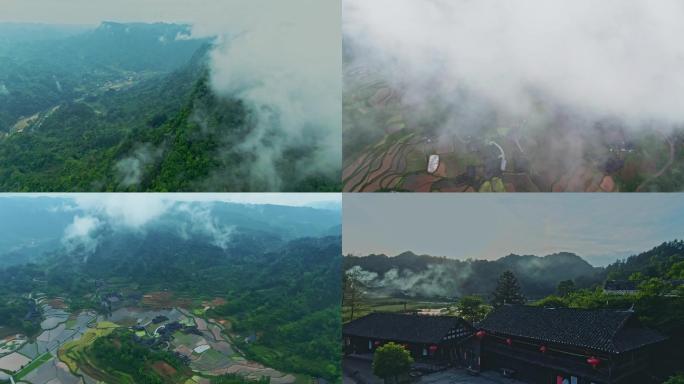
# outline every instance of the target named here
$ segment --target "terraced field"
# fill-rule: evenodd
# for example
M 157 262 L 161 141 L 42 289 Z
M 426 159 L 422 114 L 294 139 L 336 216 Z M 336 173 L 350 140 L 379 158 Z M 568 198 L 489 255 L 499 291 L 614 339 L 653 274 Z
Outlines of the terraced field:
M 402 100 L 408 97 L 382 80 L 382 69 L 346 68 L 343 107 L 344 146 L 343 187 L 344 192 L 401 191 L 428 192 L 608 192 L 644 190 L 666 190 L 684 187 L 680 181 L 677 187 L 671 186 L 674 174 L 684 160 L 684 134 L 679 132 L 664 133 L 653 129 L 634 132 L 624 127 L 601 127 L 588 131 L 558 117 L 558 125 L 534 130 L 521 128 L 523 123 L 511 122 L 510 127 L 490 127 L 479 132 L 477 137 L 444 127 L 445 122 L 434 122 L 433 126 L 414 116 L 420 113 Z M 438 166 L 431 170 L 428 163 L 431 157 L 439 159 Z

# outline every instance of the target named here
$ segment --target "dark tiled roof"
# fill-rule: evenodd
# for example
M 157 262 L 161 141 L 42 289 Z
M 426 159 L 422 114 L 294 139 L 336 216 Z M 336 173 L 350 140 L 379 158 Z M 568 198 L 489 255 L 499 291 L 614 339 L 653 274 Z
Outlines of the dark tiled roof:
M 531 339 L 538 341 L 568 345 L 611 353 L 620 353 L 664 340 L 663 336 L 656 332 L 642 327 L 637 324 L 626 325 L 635 312 L 622 310 L 590 310 L 566 308 L 559 308 L 553 309 L 520 305 L 505 305 L 490 313 L 487 317 L 479 326 L 486 331 Z
M 625 280 L 609 280 L 605 282 L 604 287 L 605 290 L 637 290 L 637 283 L 633 281 Z
M 381 340 L 389 340 L 416 343 L 439 343 L 443 337 L 447 335 L 448 331 L 460 325 L 468 326 L 462 319 L 452 316 L 434 316 L 407 314 L 386 313 L 373 313 L 345 324 L 343 328 L 343 334 L 353 336 L 364 337 Z
M 613 340 L 613 342 L 617 350 L 622 351 L 627 351 L 639 348 L 659 341 L 663 341 L 667 338 L 658 332 L 647 328 L 641 328 L 625 327 L 618 332 Z

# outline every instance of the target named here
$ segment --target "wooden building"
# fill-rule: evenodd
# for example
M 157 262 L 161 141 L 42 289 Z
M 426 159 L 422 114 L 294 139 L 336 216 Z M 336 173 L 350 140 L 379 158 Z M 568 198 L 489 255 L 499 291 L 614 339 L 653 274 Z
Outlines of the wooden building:
M 451 364 L 458 361 L 462 353 L 460 349 L 461 343 L 471 337 L 474 332 L 473 327 L 461 318 L 452 316 L 437 316 L 410 314 L 386 313 L 373 313 L 343 325 L 344 351 L 346 355 L 353 354 L 359 355 L 371 354 L 379 347 L 388 342 L 392 342 L 403 345 L 409 351 L 416 362 L 432 362 L 442 364 Z
M 495 370 L 528 383 L 568 384 L 608 384 L 643 383 L 652 359 L 657 358 L 656 349 L 666 338 L 659 333 L 642 326 L 633 310 L 589 310 L 565 308 L 553 309 L 519 305 L 505 305 L 491 312 L 478 326 L 478 331 L 464 346 L 479 354 L 479 359 L 471 360 L 480 364 L 470 366 L 476 370 Z

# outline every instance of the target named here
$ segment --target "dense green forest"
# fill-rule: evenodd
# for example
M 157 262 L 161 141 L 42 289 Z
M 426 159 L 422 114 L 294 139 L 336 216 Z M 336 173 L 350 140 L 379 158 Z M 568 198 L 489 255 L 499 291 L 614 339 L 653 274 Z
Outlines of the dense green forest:
M 240 146 L 256 124 L 254 111 L 229 95 L 217 96 L 210 84 L 209 52 L 214 48 L 210 39 L 176 39 L 190 32 L 187 26 L 164 24 L 128 24 L 104 23 L 95 30 L 56 40 L 39 40 L 23 45 L 9 43 L 0 38 L 0 191 L 242 191 L 268 190 L 274 181 L 257 173 L 250 165 L 257 155 Z M 280 177 L 282 190 L 313 191 L 339 191 L 339 174 L 304 172 L 293 164 L 306 163 L 319 146 L 315 134 L 309 139 L 284 148 L 281 156 L 274 160 L 275 173 Z M 285 133 L 275 126 L 270 133 L 274 139 Z

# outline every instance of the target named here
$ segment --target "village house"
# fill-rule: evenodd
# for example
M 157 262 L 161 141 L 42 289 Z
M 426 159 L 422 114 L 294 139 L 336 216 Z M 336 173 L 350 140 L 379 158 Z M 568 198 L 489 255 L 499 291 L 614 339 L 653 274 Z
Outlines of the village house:
M 498 372 L 503 376 L 513 378 L 521 382 L 551 384 L 633 384 L 640 383 L 657 354 L 654 353 L 666 337 L 656 331 L 643 327 L 634 310 L 591 310 L 567 308 L 547 308 L 519 305 L 505 305 L 492 312 L 475 327 L 458 317 L 387 313 L 374 313 L 347 323 L 343 328 L 344 355 L 370 361 L 375 350 L 387 342 L 402 344 L 411 354 L 415 361 L 413 368 L 420 370 L 431 365 L 434 370 L 450 367 L 462 367 L 475 376 L 484 371 Z
M 634 294 L 638 292 L 638 282 L 627 280 L 607 280 L 604 284 L 604 292 L 612 294 Z
M 479 353 L 479 365 L 470 367 L 475 370 L 498 370 L 503 374 L 526 382 L 558 384 L 601 384 L 638 383 L 655 356 L 654 349 L 667 338 L 656 331 L 643 327 L 633 310 L 591 310 L 567 308 L 547 308 L 519 305 L 505 305 L 491 312 L 482 323 L 471 342 Z
M 344 346 L 344 352 L 348 355 L 355 355 L 372 354 L 379 347 L 388 342 L 392 342 L 403 345 L 408 349 L 416 362 L 437 366 L 450 364 L 462 355 L 461 343 L 474 333 L 472 326 L 462 319 L 454 316 L 431 316 L 412 314 L 386 313 L 373 313 L 345 324 L 343 328 Z

